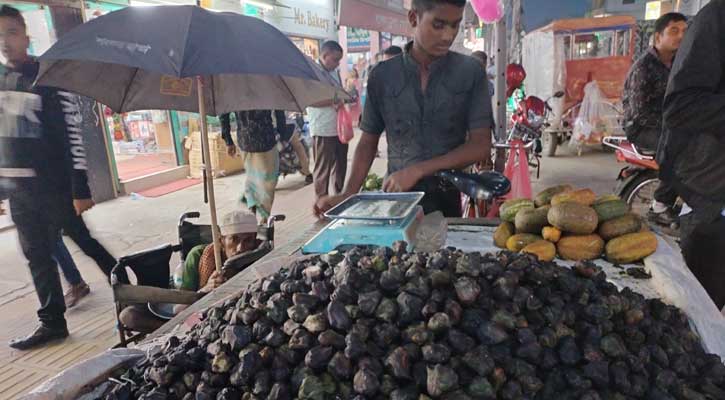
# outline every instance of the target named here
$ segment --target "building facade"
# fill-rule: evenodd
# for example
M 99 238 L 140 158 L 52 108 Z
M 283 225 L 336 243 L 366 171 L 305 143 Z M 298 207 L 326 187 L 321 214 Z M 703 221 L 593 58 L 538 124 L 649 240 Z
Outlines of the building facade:
M 660 1 L 644 0 L 594 0 L 593 5 L 592 12 L 594 16 L 613 15 L 629 15 L 634 16 L 639 20 L 645 20 L 648 3 L 661 3 L 655 7 L 660 10 L 660 15 L 672 11 L 678 11 L 689 16 L 694 15 L 710 1 L 708 0 L 664 0 Z

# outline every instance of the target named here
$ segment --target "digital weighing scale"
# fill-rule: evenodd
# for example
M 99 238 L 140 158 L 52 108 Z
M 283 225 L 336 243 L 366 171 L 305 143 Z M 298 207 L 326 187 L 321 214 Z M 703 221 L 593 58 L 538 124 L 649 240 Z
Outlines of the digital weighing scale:
M 366 192 L 352 196 L 325 214 L 332 222 L 325 227 L 302 247 L 302 254 L 326 253 L 336 250 L 360 245 L 385 246 L 390 247 L 395 241 L 405 241 L 414 246 L 418 226 L 423 217 L 422 207 L 417 206 L 424 196 L 424 192 L 395 193 Z

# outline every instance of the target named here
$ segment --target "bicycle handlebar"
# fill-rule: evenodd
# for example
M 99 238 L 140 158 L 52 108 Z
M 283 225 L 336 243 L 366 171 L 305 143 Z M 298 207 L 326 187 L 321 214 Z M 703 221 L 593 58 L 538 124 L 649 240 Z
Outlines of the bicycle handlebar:
M 495 143 L 493 144 L 494 148 L 504 148 L 509 149 L 513 146 L 508 142 L 506 143 Z M 527 150 L 532 148 L 535 144 L 535 141 L 531 141 L 529 142 L 522 147 Z
M 631 148 L 625 148 L 621 146 L 621 142 L 628 142 L 627 137 L 610 136 L 602 138 L 602 142 L 604 145 L 619 151 L 632 155 L 641 160 L 654 160 L 656 157 L 644 155 L 639 152 L 634 144 L 632 144 Z

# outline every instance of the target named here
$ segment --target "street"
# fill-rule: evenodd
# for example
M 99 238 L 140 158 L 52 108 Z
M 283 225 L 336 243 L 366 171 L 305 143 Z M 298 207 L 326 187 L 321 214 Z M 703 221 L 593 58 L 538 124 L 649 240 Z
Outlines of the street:
M 13 399 L 69 366 L 105 350 L 118 342 L 111 291 L 104 276 L 88 258 L 84 256 L 72 242 L 67 243 L 84 278 L 91 286 L 91 294 L 66 313 L 72 337 L 64 342 L 28 352 L 13 351 L 7 345 L 8 339 L 28 333 L 36 323 L 37 300 L 24 257 L 20 253 L 14 229 L 0 233 L 0 255 L 4 268 L 0 269 L 0 314 L 4 316 L 0 331 L 0 357 L 8 361 L 0 370 L 0 399 Z M 95 236 L 117 257 L 164 244 L 177 242 L 176 226 L 180 215 L 185 212 L 197 210 L 203 212 L 199 223 L 207 223 L 208 209 L 202 201 L 203 185 L 193 187 L 157 198 L 124 197 L 98 205 L 84 216 Z M 578 187 L 588 187 L 599 193 L 609 193 L 617 183 L 613 180 L 619 169 L 613 154 L 593 151 L 580 156 L 562 155 L 555 158 L 542 158 L 541 179 L 532 178 L 534 192 L 555 184 L 568 183 Z M 294 238 L 315 220 L 310 211 L 314 196 L 312 186 L 305 186 L 303 178 L 298 175 L 280 179 L 273 212 L 287 215 L 287 220 L 277 225 L 276 244 L 280 245 Z M 237 207 L 238 201 L 244 178 L 243 174 L 217 179 L 215 186 L 220 215 Z M 377 159 L 373 171 L 381 175 L 385 169 L 385 160 Z M 179 259 L 172 259 L 172 268 L 177 265 Z M 352 147 L 349 156 L 351 161 L 353 151 Z

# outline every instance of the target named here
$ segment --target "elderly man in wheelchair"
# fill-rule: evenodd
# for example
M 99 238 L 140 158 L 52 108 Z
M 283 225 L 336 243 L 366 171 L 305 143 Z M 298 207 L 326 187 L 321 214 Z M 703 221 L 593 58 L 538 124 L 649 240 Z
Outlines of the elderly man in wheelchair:
M 173 316 L 204 295 L 219 287 L 228 279 L 271 251 L 273 244 L 273 222 L 285 217 L 271 218 L 267 226 L 258 227 L 255 215 L 245 211 L 233 211 L 222 218 L 219 229 L 221 236 L 223 269 L 219 272 L 215 267 L 214 250 L 210 238 L 210 227 L 190 224 L 183 219 L 179 226 L 180 244 L 175 246 L 168 245 L 122 258 L 114 269 L 112 277 L 121 345 L 124 345 L 158 329 Z M 169 261 L 173 251 L 180 251 L 182 260 L 172 279 L 169 278 Z M 131 269 L 137 280 L 137 285 L 128 285 L 127 268 Z M 133 331 L 138 334 L 128 339 Z

